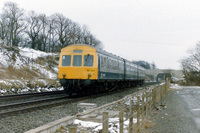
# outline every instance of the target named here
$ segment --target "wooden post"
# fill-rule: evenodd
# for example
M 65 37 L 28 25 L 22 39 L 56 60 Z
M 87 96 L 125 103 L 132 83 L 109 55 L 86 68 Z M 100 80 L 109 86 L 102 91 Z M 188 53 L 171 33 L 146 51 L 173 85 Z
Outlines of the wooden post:
M 123 114 L 124 110 L 123 112 L 124 107 L 122 102 L 119 113 L 119 126 L 120 130 L 119 128 L 120 132 L 121 133 L 123 133 L 123 122 L 124 122 L 123 118 Z
M 131 100 L 130 103 L 130 113 L 129 126 L 129 133 L 133 133 L 133 100 Z
M 70 126 L 68 130 L 69 132 L 70 133 L 76 133 L 77 131 L 77 127 L 73 126 L 71 126 L 71 128 Z
M 140 96 L 137 96 L 137 126 L 136 130 L 137 128 L 136 132 L 140 132 L 139 127 L 140 129 Z
M 150 101 L 151 107 L 150 112 L 153 110 L 154 106 L 154 92 L 152 88 L 151 93 L 151 103 Z
M 159 94 L 158 93 L 159 97 L 159 103 L 161 100 L 161 86 L 158 86 Z
M 155 109 L 156 101 L 156 88 L 153 88 L 153 106 Z
M 149 101 L 148 96 L 148 92 L 146 92 L 146 117 L 148 117 L 148 103 Z
M 108 133 L 108 126 L 109 128 L 108 123 L 108 112 L 103 112 L 103 133 Z
M 144 91 L 142 94 L 142 108 L 141 112 L 142 116 L 142 122 L 143 124 L 144 116 L 144 111 L 145 113 L 144 109 L 145 111 L 144 107 L 145 109 L 144 98 Z
M 160 102 L 163 98 L 163 85 L 159 88 L 161 89 L 160 93 L 161 99 L 160 97 Z

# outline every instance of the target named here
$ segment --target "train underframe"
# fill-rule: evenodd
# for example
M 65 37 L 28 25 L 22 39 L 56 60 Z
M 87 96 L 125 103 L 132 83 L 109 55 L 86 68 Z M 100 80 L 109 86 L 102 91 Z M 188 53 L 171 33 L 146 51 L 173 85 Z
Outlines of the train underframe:
M 110 91 L 132 87 L 139 85 L 141 86 L 143 84 L 144 80 L 92 80 L 86 79 L 88 80 L 70 79 L 60 79 L 60 82 L 62 86 L 63 86 L 65 91 L 69 96 L 76 95 L 90 95 L 97 94 Z

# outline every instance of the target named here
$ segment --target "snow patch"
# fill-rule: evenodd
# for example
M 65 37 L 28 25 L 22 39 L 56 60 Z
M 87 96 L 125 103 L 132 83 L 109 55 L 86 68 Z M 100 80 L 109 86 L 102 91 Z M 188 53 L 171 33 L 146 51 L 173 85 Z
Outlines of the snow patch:
M 177 84 L 170 84 L 170 88 L 173 89 L 182 89 L 182 87 Z
M 19 47 L 20 51 L 20 54 L 31 59 L 35 59 L 39 57 L 42 57 L 50 55 L 56 55 L 51 53 L 46 53 L 42 51 L 32 49 L 28 48 L 25 48 Z
M 200 108 L 196 109 L 191 109 L 194 111 L 200 111 Z
M 74 124 L 78 125 L 78 129 L 89 129 L 90 132 L 92 132 L 96 133 L 100 131 L 101 129 L 102 131 L 102 123 L 93 122 L 89 121 L 84 121 L 76 119 L 75 118 Z M 112 133 L 119 133 L 119 126 L 120 128 L 119 122 L 119 118 L 109 118 L 109 132 Z M 128 120 L 124 119 L 124 133 L 128 133 L 129 121 L 130 120 L 126 119 Z M 134 124 L 137 123 L 137 119 L 135 118 L 133 118 L 133 122 Z

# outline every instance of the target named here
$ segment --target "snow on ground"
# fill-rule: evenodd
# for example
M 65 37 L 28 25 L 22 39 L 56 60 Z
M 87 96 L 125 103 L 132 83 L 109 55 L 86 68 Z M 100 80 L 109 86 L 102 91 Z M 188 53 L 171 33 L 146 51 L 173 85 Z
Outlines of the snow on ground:
M 43 65 L 39 64 L 38 64 L 33 60 L 35 60 L 39 57 L 53 56 L 57 56 L 57 54 L 51 53 L 47 53 L 40 51 L 28 48 L 23 48 L 21 47 L 17 48 L 13 48 L 4 46 L 0 47 L 0 69 L 1 75 L 7 75 L 7 70 L 8 70 L 10 66 L 14 68 L 13 70 L 17 69 L 17 71 L 21 71 L 23 73 L 24 68 L 29 69 L 29 70 L 35 72 L 33 73 L 37 73 L 38 77 L 36 77 L 36 79 L 30 81 L 34 84 L 37 84 L 38 82 L 44 84 L 44 86 L 48 86 L 49 82 L 45 81 L 49 79 L 50 79 L 56 82 L 57 78 L 58 69 L 55 64 L 51 69 L 49 66 L 48 62 Z M 35 89 L 36 92 L 47 91 L 59 90 L 63 90 L 62 86 L 58 88 L 41 87 L 35 88 L 31 88 L 27 86 L 27 81 L 22 77 L 17 77 L 17 74 L 13 79 L 9 79 L 2 77 L 0 79 L 0 93 L 2 94 L 9 93 L 8 91 L 12 92 L 23 93 L 30 91 L 32 90 L 30 89 Z M 5 76 L 8 77 L 10 76 Z M 14 88 L 12 87 L 15 86 Z
M 1 52 L 0 53 L 0 66 L 7 67 L 8 67 L 9 57 L 3 54 L 5 53 Z
M 173 89 L 185 89 L 183 88 L 192 89 L 200 89 L 200 86 L 180 86 L 177 84 L 170 84 L 170 88 Z
M 56 55 L 52 53 L 47 53 L 42 51 L 34 50 L 35 49 L 25 48 L 19 47 L 20 51 L 20 54 L 31 59 L 35 59 L 39 57 L 42 57 L 50 55 Z
M 200 86 L 184 86 L 181 88 L 193 89 L 200 89 Z
M 182 89 L 182 87 L 177 84 L 170 84 L 170 88 L 173 89 Z
M 89 121 L 84 121 L 76 119 L 73 123 L 78 125 L 78 129 L 89 129 L 90 132 L 97 133 L 102 129 L 102 123 L 93 122 Z M 119 133 L 119 118 L 109 118 L 109 133 Z M 125 120 L 124 118 L 124 133 L 128 133 L 129 124 L 129 120 Z M 137 123 L 137 119 L 134 118 L 133 120 L 134 124 Z

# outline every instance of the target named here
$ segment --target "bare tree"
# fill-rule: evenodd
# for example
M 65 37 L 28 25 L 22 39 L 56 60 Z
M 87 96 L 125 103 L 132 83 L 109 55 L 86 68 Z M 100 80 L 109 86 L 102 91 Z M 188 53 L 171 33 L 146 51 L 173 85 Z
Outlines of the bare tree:
M 69 40 L 68 36 L 70 33 L 70 28 L 71 20 L 65 17 L 61 14 L 57 14 L 59 13 L 55 14 L 54 13 L 54 18 L 56 23 L 55 24 L 54 26 L 56 34 L 58 35 L 58 39 L 59 43 L 58 44 L 60 48 L 62 48 L 70 44 L 70 40 Z
M 74 44 L 81 43 L 81 30 L 80 26 L 76 23 L 72 22 L 74 23 L 71 23 L 70 28 L 71 26 L 70 31 L 70 32 L 68 36 L 68 37 L 70 40 L 70 44 Z
M 82 31 L 82 41 L 81 42 L 85 44 L 100 48 L 102 48 L 103 47 L 101 41 L 100 41 L 97 39 L 96 38 L 94 35 L 92 35 L 90 31 L 89 31 L 87 26 L 85 25 L 84 24 Z
M 4 41 L 5 41 L 8 33 L 8 29 L 6 19 L 1 18 L 0 23 L 0 39 Z
M 181 63 L 183 71 L 185 77 L 185 81 L 186 80 L 188 84 L 199 85 L 200 85 L 200 42 L 197 43 L 195 48 L 188 51 L 189 55 L 189 56 L 181 60 Z
M 25 31 L 28 35 L 30 40 L 31 48 L 40 50 L 45 51 L 46 51 L 47 47 L 49 33 L 48 32 L 48 27 L 49 29 L 48 25 L 49 21 L 45 14 L 39 14 L 39 15 L 37 14 L 33 11 L 32 11 L 29 16 L 26 20 L 28 21 L 26 22 L 30 24 L 29 25 L 26 31 Z
M 49 36 L 48 40 L 49 39 L 48 44 L 47 48 L 48 46 L 48 51 L 50 52 L 51 51 L 55 51 L 55 47 L 57 44 L 58 40 L 55 26 L 56 22 L 55 18 L 53 17 L 55 16 L 51 16 L 50 18 L 49 16 L 49 21 L 48 25 L 49 23 L 48 30 L 48 38 Z
M 6 2 L 3 8 L 3 13 L 1 15 L 2 19 L 4 19 L 6 23 L 6 28 L 7 26 L 6 30 L 8 30 L 7 33 L 6 37 L 7 39 L 7 43 L 11 45 L 12 46 L 17 46 L 20 41 L 21 36 L 20 35 L 24 30 L 26 28 L 24 20 L 24 10 L 19 8 L 18 8 L 17 4 L 11 2 L 7 2 L 7 4 Z
M 46 51 L 46 49 L 48 38 L 48 19 L 46 15 L 45 14 L 41 14 L 39 17 L 40 21 L 42 27 L 41 32 L 39 35 L 38 48 L 38 50 Z
M 81 27 L 80 25 L 72 21 L 61 14 L 57 13 L 49 17 L 44 14 L 38 14 L 33 11 L 31 11 L 27 17 L 23 9 L 18 8 L 17 4 L 10 2 L 8 2 L 4 5 L 2 14 L 0 14 L 0 39 L 5 41 L 7 45 L 12 46 L 19 46 L 19 44 L 22 46 L 28 46 L 34 49 L 45 51 L 60 51 L 60 49 L 69 45 L 74 44 L 80 43 L 89 45 L 94 46 L 102 46 L 101 42 L 93 35 L 91 33 L 86 26 Z
M 33 11 L 32 11 L 27 19 L 27 21 L 29 24 L 28 28 L 27 28 L 26 32 L 28 35 L 30 40 L 31 46 L 31 48 L 36 49 L 38 40 L 39 40 L 39 32 L 41 32 L 42 28 L 42 26 L 40 22 L 39 15 L 38 15 Z

